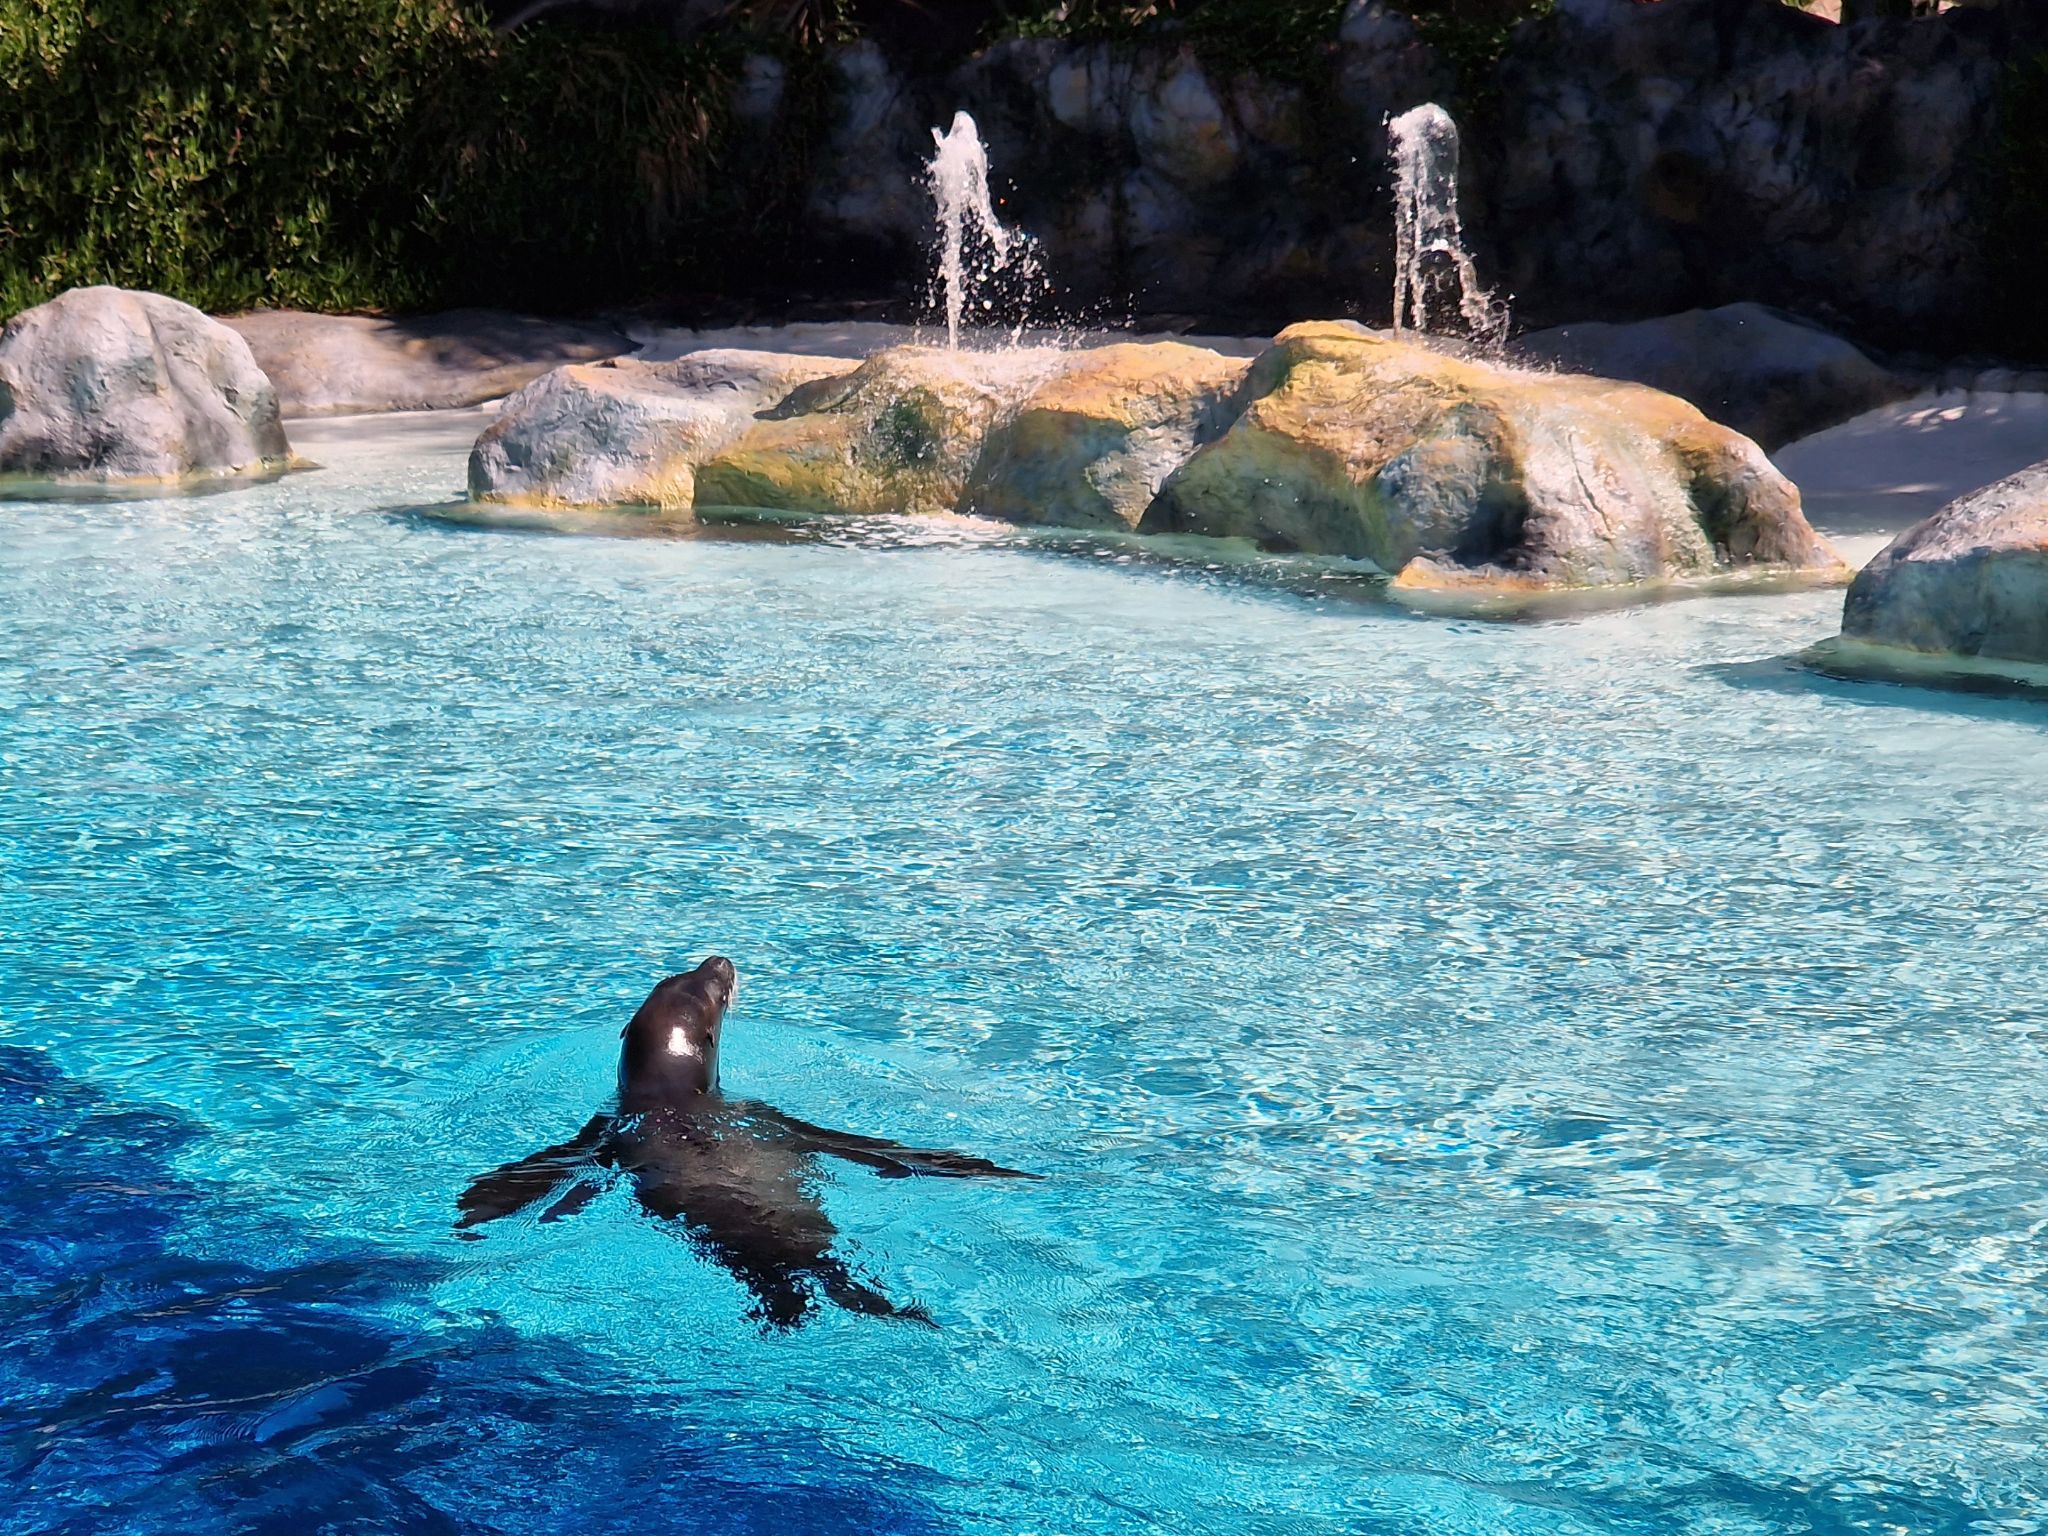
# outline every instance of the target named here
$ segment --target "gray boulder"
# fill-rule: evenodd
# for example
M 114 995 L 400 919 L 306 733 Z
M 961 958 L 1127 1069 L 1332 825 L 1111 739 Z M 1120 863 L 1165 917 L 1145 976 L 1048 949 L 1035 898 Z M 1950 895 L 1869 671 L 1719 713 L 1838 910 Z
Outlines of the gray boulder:
M 1968 664 L 2011 663 L 2048 668 L 2048 460 L 1956 500 L 1895 539 L 1855 579 L 1845 599 L 1842 636 L 1854 646 L 1878 646 Z
M 1763 306 L 1746 302 L 1635 322 L 1585 322 L 1528 333 L 1514 347 L 1524 360 L 1647 385 L 1680 397 L 1769 450 L 1910 394 L 1911 385 L 1838 336 Z
M 697 467 L 739 438 L 754 422 L 757 413 L 776 405 L 801 384 L 852 372 L 856 364 L 848 360 L 725 349 L 699 352 L 656 365 L 628 361 L 560 367 L 521 389 L 506 404 L 472 449 L 468 475 L 472 500 L 560 508 L 639 506 L 686 514 L 693 508 Z
M 257 474 L 285 469 L 291 459 L 274 389 L 239 336 L 193 307 L 160 295 L 101 286 L 76 289 L 15 316 L 0 334 L 0 473 L 51 479 L 121 482 Z
M 503 397 L 552 368 L 569 363 L 594 361 L 631 351 L 632 343 L 624 334 L 603 327 L 555 322 L 490 310 L 471 309 L 398 319 L 268 310 L 228 317 L 223 322 L 241 335 L 277 389 L 283 414 L 293 417 L 464 407 Z

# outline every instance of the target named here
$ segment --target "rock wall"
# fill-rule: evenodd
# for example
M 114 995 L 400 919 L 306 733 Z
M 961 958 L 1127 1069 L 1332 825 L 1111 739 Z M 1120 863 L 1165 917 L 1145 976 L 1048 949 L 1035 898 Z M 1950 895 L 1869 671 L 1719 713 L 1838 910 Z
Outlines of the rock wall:
M 2007 54 L 2016 48 L 2013 17 L 1960 10 L 1935 18 L 1836 25 L 1774 0 L 1568 0 L 1555 15 L 1520 28 L 1500 70 L 1502 112 L 1488 208 L 1493 227 L 1517 234 L 1503 245 L 1506 283 L 1533 305 L 1575 316 L 1606 308 L 1649 314 L 1749 298 L 1909 344 L 1966 326 L 1987 301 L 1988 169 Z
M 900 65 L 871 42 L 835 54 L 827 127 L 812 166 L 805 248 L 821 289 L 875 295 L 926 269 L 931 205 L 921 177 L 935 127 L 964 107 L 980 122 L 1010 221 L 1036 234 L 1072 306 L 1146 315 L 1188 314 L 1265 328 L 1310 311 L 1384 318 L 1389 307 L 1392 214 L 1383 122 L 1425 99 L 1446 103 L 1466 126 L 1466 218 L 1488 276 L 1510 292 L 1524 322 L 1636 317 L 1751 298 L 1816 318 L 1883 345 L 1931 352 L 1998 344 L 1986 252 L 1995 245 L 1995 189 L 1989 169 L 2007 64 L 2048 37 L 2038 6 L 1836 26 L 1774 0 L 1573 0 L 1517 29 L 1479 99 L 1461 101 L 1450 69 L 1394 10 L 1355 0 L 1334 43 L 1289 80 L 1227 72 L 1167 31 L 1120 43 L 1007 40 L 950 67 Z M 766 98 L 751 86 L 740 115 L 762 122 Z
M 872 44 L 856 44 L 837 53 L 832 121 L 809 210 L 822 264 L 921 271 L 931 233 L 931 203 L 921 175 L 932 148 L 930 130 L 964 108 L 976 117 L 1005 200 L 1004 217 L 1042 241 L 1048 267 L 1074 307 L 1275 321 L 1307 310 L 1382 309 L 1391 281 L 1391 219 L 1383 124 L 1388 116 L 1451 92 L 1450 75 L 1400 16 L 1360 4 L 1346 20 L 1341 40 L 1308 80 L 1284 81 L 1219 70 L 1170 36 L 1137 46 L 1024 39 L 1001 42 L 938 77 L 910 78 Z

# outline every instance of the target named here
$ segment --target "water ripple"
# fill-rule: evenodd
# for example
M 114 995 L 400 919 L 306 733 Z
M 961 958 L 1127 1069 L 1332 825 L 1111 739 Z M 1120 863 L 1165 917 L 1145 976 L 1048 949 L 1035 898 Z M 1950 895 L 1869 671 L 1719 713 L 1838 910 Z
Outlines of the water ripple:
M 575 1349 L 660 1416 L 685 1388 L 693 1418 L 746 1439 L 793 1431 L 855 1465 L 917 1468 L 920 1493 L 959 1529 L 1665 1533 L 2041 1531 L 2048 1502 L 2048 1315 L 2042 1306 L 2048 1003 L 2039 707 L 1758 673 L 1832 628 L 1837 596 L 1746 597 L 1513 627 L 1418 621 L 1255 568 L 1072 552 L 959 526 L 823 527 L 793 538 L 541 539 L 405 516 L 459 480 L 459 447 L 333 441 L 319 471 L 204 502 L 0 507 L 0 1038 L 37 1048 L 109 1101 L 164 1106 L 200 1129 L 169 1156 L 183 1245 L 213 1265 L 268 1265 L 319 1236 L 427 1267 L 379 1305 Z M 725 1064 L 732 1085 L 848 1128 L 971 1147 L 1051 1176 L 1019 1191 L 835 1177 L 826 1201 L 866 1267 L 934 1311 L 937 1335 L 835 1318 L 782 1342 L 748 1329 L 731 1282 L 619 1201 L 473 1246 L 449 1241 L 450 1200 L 468 1174 L 572 1130 L 605 1089 L 618 1024 L 654 975 L 716 946 L 746 974 Z M 345 1368 L 291 1377 L 234 1421 L 243 1446 L 291 1445 L 415 1387 Z M 157 1258 L 48 1250 L 50 1328 L 149 1305 Z M 504 1506 L 442 1478 L 424 1498 L 456 1527 L 506 1528 Z M 394 1450 L 369 1435 L 332 1454 L 367 1477 Z

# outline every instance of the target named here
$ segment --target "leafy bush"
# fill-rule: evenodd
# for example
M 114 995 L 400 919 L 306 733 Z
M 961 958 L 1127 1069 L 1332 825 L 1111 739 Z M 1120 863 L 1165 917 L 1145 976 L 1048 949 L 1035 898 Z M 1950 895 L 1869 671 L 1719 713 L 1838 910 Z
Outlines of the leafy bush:
M 1523 20 L 1551 13 L 1555 0 L 1398 0 L 1398 7 L 1409 14 L 1418 32 L 1448 65 L 1458 84 L 1459 102 L 1468 113 L 1491 111 L 1498 88 L 1494 73 L 1513 28 Z
M 455 0 L 5 0 L 0 5 L 0 314 L 79 283 L 108 281 L 167 292 L 215 310 L 270 302 L 319 308 L 399 307 L 477 299 L 542 306 L 571 296 L 581 303 L 699 276 L 706 263 L 732 261 L 734 238 L 715 249 L 704 233 L 717 207 L 749 209 L 741 228 L 758 228 L 774 189 L 740 189 L 718 173 L 737 40 L 684 48 L 663 37 L 542 27 L 500 38 Z

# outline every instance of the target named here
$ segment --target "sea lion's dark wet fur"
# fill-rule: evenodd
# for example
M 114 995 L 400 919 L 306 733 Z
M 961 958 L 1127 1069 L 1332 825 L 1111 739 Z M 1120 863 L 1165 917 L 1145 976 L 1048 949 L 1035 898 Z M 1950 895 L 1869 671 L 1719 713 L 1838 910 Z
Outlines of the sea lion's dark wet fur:
M 812 1191 L 817 1156 L 832 1156 L 863 1164 L 884 1176 L 1033 1177 L 963 1153 L 916 1148 L 816 1127 L 758 1102 L 728 1098 L 718 1089 L 718 1055 L 723 1018 L 737 987 L 733 965 L 714 955 L 691 972 L 658 983 L 623 1031 L 616 1109 L 596 1114 L 575 1137 L 475 1179 L 459 1198 L 458 1229 L 469 1229 L 550 1200 L 540 1220 L 556 1220 L 588 1204 L 611 1173 L 629 1174 L 641 1205 L 653 1215 L 681 1222 L 702 1250 L 747 1286 L 764 1323 L 787 1328 L 802 1322 L 820 1296 L 852 1312 L 931 1321 L 920 1308 L 898 1306 L 859 1278 L 831 1251 L 836 1230 Z

